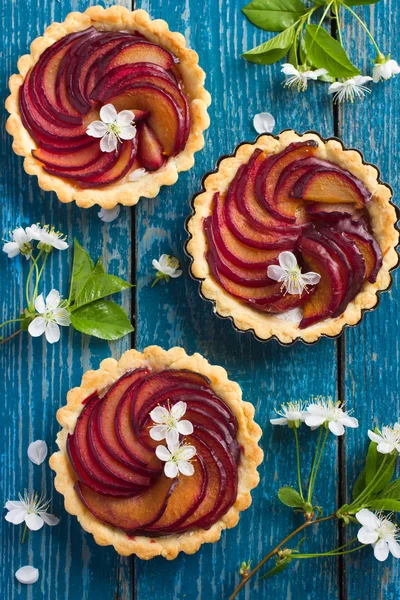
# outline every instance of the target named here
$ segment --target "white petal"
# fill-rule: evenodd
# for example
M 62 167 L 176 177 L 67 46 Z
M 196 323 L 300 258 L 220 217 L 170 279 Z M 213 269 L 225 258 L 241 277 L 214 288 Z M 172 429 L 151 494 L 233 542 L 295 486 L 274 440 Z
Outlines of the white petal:
M 344 417 L 340 418 L 340 421 L 344 426 L 352 428 L 357 428 L 359 425 L 358 421 L 356 418 L 345 415 Z
M 164 446 L 160 445 L 158 445 L 155 451 L 156 455 L 160 460 L 165 461 L 169 461 L 171 457 L 171 452 Z
M 378 443 L 382 442 L 383 439 L 381 435 L 379 435 L 374 432 L 370 430 L 368 430 L 368 436 L 371 441 Z
M 171 478 L 175 478 L 178 474 L 178 467 L 174 462 L 170 461 L 167 461 L 164 467 L 164 472 L 167 477 Z
M 119 132 L 119 137 L 123 140 L 130 140 L 134 138 L 135 138 L 137 132 L 136 127 L 135 127 L 131 125 L 127 125 L 122 127 L 120 133 Z
M 168 430 L 166 436 L 166 440 L 168 448 L 174 447 L 179 445 L 179 434 L 177 429 L 173 428 Z
M 60 519 L 54 515 L 49 514 L 45 512 L 40 512 L 39 514 L 40 516 L 47 525 L 51 526 L 55 526 L 59 523 Z
M 178 270 L 174 270 L 169 274 L 171 278 L 177 278 L 181 276 L 183 272 L 182 270 L 176 269 Z
M 192 476 L 194 473 L 194 468 L 192 464 L 184 460 L 179 460 L 178 463 L 178 468 L 180 472 L 184 475 L 188 476 Z
M 319 404 L 317 404 L 312 403 L 307 406 L 307 412 L 314 415 L 319 415 L 320 417 L 323 413 L 322 408 Z
M 55 248 L 59 250 L 64 250 L 68 248 L 69 246 L 67 242 L 59 237 L 53 234 L 49 234 L 49 243 Z
M 52 344 L 58 342 L 60 338 L 60 330 L 59 326 L 55 323 L 53 322 L 49 322 L 46 327 L 45 332 L 46 339 L 48 343 Z
M 361 527 L 357 534 L 357 537 L 361 544 L 371 544 L 375 543 L 378 539 L 378 534 L 376 531 L 369 529 L 365 527 Z
M 396 558 L 400 558 L 400 544 L 394 539 L 389 537 L 388 542 L 389 549 L 392 555 Z
M 306 415 L 305 422 L 306 425 L 310 427 L 315 427 L 315 428 L 320 426 L 324 423 L 326 419 L 324 416 L 312 415 Z
M 31 566 L 24 566 L 16 571 L 15 576 L 18 581 L 23 584 L 33 584 L 37 582 L 39 577 L 39 570 Z
M 165 423 L 165 421 L 169 416 L 169 411 L 164 407 L 158 406 L 150 412 L 150 418 L 156 423 Z
M 362 509 L 354 515 L 359 523 L 365 527 L 371 530 L 376 529 L 380 526 L 380 521 L 376 515 L 371 511 L 367 509 Z
M 20 252 L 19 248 L 19 244 L 15 242 L 8 242 L 3 245 L 3 251 L 7 254 L 9 258 L 13 258 L 17 256 Z
M 288 419 L 283 417 L 278 418 L 270 419 L 270 423 L 274 425 L 285 425 L 288 423 Z
M 171 415 L 177 420 L 181 419 L 184 414 L 185 414 L 187 407 L 186 403 L 182 401 L 180 401 L 173 405 L 171 409 Z
M 400 67 L 396 61 L 392 59 L 388 61 L 388 65 L 390 68 L 392 76 L 393 75 L 395 75 L 400 74 Z
M 35 307 L 36 311 L 40 314 L 44 313 L 46 308 L 44 299 L 43 294 L 40 294 L 35 300 Z
M 113 132 L 109 131 L 108 131 L 101 140 L 100 144 L 100 148 L 102 152 L 110 153 L 116 150 L 118 145 L 118 140 L 116 136 Z
M 128 176 L 128 180 L 132 182 L 134 181 L 138 181 L 139 180 L 145 176 L 147 172 L 146 169 L 142 168 L 139 168 L 134 171 Z
M 19 243 L 17 244 L 22 244 L 27 242 L 30 241 L 23 227 L 18 227 L 13 231 L 12 238 L 13 236 L 13 241 Z
M 120 112 L 119 112 L 116 119 L 118 125 L 122 127 L 131 125 L 131 124 L 134 120 L 135 116 L 133 111 L 129 110 L 124 110 Z
M 69 311 L 65 308 L 59 308 L 54 311 L 53 316 L 57 324 L 63 326 L 69 326 L 71 322 L 71 319 Z
M 394 449 L 395 448 L 394 444 L 390 444 L 385 442 L 382 442 L 377 445 L 377 451 L 382 454 L 387 454 L 391 453 Z
M 101 209 L 98 214 L 98 217 L 104 222 L 108 223 L 113 221 L 118 218 L 118 217 L 120 213 L 120 208 L 121 208 L 119 204 L 117 204 L 114 208 L 110 209 L 106 209 L 102 208 Z
M 294 269 L 297 265 L 297 260 L 295 256 L 292 252 L 288 251 L 284 251 L 279 254 L 279 263 L 282 268 L 286 271 L 289 271 Z
M 46 308 L 51 311 L 55 310 L 59 305 L 61 299 L 60 294 L 57 290 L 53 289 L 52 289 L 46 298 Z
M 24 506 L 22 502 L 20 501 L 9 501 L 11 500 L 7 501 L 4 507 L 6 509 L 10 511 L 16 508 L 21 508 Z
M 110 124 L 116 121 L 117 119 L 117 112 L 115 108 L 112 104 L 107 104 L 102 107 L 99 114 L 100 114 L 100 119 L 104 122 L 102 123 Z
M 42 228 L 40 227 L 36 224 L 33 224 L 25 229 L 30 238 L 35 240 L 40 241 L 41 239 Z
M 162 254 L 159 259 L 158 263 L 160 267 L 160 270 L 162 270 L 168 267 L 168 255 L 166 254 Z
M 327 424 L 329 429 L 334 435 L 338 436 L 342 436 L 343 435 L 345 431 L 344 427 L 341 422 L 335 421 L 331 421 Z
M 86 131 L 87 135 L 97 138 L 101 138 L 107 133 L 108 129 L 107 125 L 101 121 L 93 121 L 93 122 L 89 124 Z
M 5 517 L 5 520 L 15 525 L 19 525 L 20 523 L 24 522 L 27 512 L 25 508 L 21 509 L 22 508 L 14 508 L 7 513 Z
M 150 436 L 153 440 L 158 441 L 165 439 L 168 431 L 168 427 L 165 425 L 157 425 L 155 426 L 150 428 L 149 433 Z
M 29 324 L 28 329 L 29 334 L 33 337 L 37 337 L 41 336 L 44 332 L 46 328 L 46 322 L 44 318 L 42 317 L 37 317 Z
M 389 546 L 387 542 L 383 539 L 380 539 L 374 546 L 374 555 L 377 560 L 381 562 L 385 561 L 388 557 L 389 553 Z
M 355 80 L 356 85 L 361 86 L 370 81 L 372 81 L 372 77 L 368 76 L 366 76 L 358 75 L 354 77 L 354 82 Z
M 191 435 L 193 432 L 193 426 L 191 422 L 187 420 L 183 420 L 178 423 L 177 428 L 178 432 L 182 435 Z
M 161 266 L 159 262 L 160 261 L 158 261 L 154 259 L 152 261 L 152 265 L 157 271 L 161 271 Z
M 37 440 L 29 444 L 27 452 L 28 457 L 34 464 L 39 465 L 43 463 L 46 458 L 48 452 L 48 448 L 46 442 L 42 440 Z
M 313 73 L 315 74 L 317 78 L 324 75 L 327 75 L 328 73 L 327 69 L 323 68 L 319 68 L 321 69 L 316 69 Z
M 196 455 L 196 449 L 194 446 L 188 445 L 187 446 L 183 446 L 180 451 L 179 458 L 186 461 L 191 459 L 192 458 Z
M 291 64 L 290 63 L 286 63 L 282 65 L 281 72 L 285 74 L 286 75 L 293 75 L 297 76 L 299 75 L 299 71 Z
M 281 277 L 285 276 L 286 275 L 286 271 L 281 267 L 277 265 L 270 265 L 267 270 L 267 274 L 269 278 L 274 280 L 276 281 L 280 281 Z
M 253 125 L 256 132 L 260 134 L 265 133 L 271 133 L 275 126 L 275 119 L 271 114 L 267 112 L 263 112 L 255 115 L 253 119 Z
M 303 282 L 310 285 L 314 285 L 318 284 L 321 278 L 321 275 L 317 273 L 313 272 L 309 272 L 301 275 Z
M 43 519 L 39 515 L 34 513 L 30 513 L 25 516 L 25 522 L 28 528 L 33 531 L 37 531 L 43 527 L 44 523 Z
M 343 83 L 339 82 L 334 82 L 329 86 L 328 91 L 329 94 L 333 94 L 343 89 L 344 85 Z

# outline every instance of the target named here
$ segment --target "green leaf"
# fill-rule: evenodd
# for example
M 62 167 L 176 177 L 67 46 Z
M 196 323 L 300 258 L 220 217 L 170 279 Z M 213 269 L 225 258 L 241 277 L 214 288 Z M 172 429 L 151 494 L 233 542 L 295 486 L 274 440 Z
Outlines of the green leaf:
M 74 328 L 83 333 L 107 340 L 116 340 L 130 333 L 134 330 L 128 317 L 122 308 L 114 302 L 106 300 L 99 300 L 82 307 L 71 313 L 71 322 Z
M 365 466 L 360 473 L 353 487 L 352 494 L 352 500 L 355 500 L 362 492 L 365 488 L 366 485 L 365 480 Z
M 350 6 L 358 6 L 371 4 L 375 4 L 381 0 L 344 0 L 344 3 Z
M 389 498 L 379 498 L 368 503 L 368 507 L 373 510 L 385 510 L 397 512 L 400 512 L 400 500 L 397 500 Z
M 269 31 L 278 32 L 286 29 L 296 23 L 298 19 L 304 15 L 308 10 L 301 0 L 253 0 L 241 10 L 253 24 L 262 29 Z
M 290 562 L 291 561 L 285 560 L 276 564 L 276 566 L 274 567 L 264 575 L 260 578 L 263 579 L 267 579 L 271 577 L 280 573 L 286 569 Z
M 76 301 L 71 312 L 75 312 L 78 308 L 105 297 L 132 287 L 131 283 L 128 283 L 116 276 L 105 273 L 101 264 L 97 263 L 90 276 L 85 283 L 76 299 Z
M 278 492 L 278 497 L 283 504 L 290 507 L 302 508 L 304 504 L 304 500 L 301 497 L 298 491 L 293 488 L 289 486 L 285 486 L 280 488 Z
M 323 68 L 327 69 L 329 76 L 337 78 L 348 78 L 360 74 L 360 72 L 350 61 L 345 51 L 338 41 L 337 41 L 322 27 L 316 25 L 306 24 L 305 45 L 308 59 L 315 68 Z
M 377 443 L 371 442 L 368 449 L 366 460 L 365 475 L 365 481 L 367 486 L 371 481 L 375 475 L 378 469 L 382 462 L 383 455 L 377 452 Z
M 391 482 L 391 483 L 383 489 L 380 495 L 384 498 L 388 498 L 398 500 L 400 500 L 400 479 Z
M 86 252 L 75 238 L 74 241 L 74 248 L 73 267 L 70 288 L 69 301 L 73 302 L 90 275 L 94 267 L 93 262 L 88 253 Z
M 292 26 L 266 42 L 243 54 L 242 57 L 251 62 L 259 64 L 271 64 L 276 62 L 285 56 L 293 44 L 295 36 L 295 28 Z

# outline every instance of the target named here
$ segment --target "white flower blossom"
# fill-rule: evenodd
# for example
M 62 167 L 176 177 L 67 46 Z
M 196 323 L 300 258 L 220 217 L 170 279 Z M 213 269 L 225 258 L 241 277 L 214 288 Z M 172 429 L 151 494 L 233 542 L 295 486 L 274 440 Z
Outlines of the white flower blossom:
M 21 583 L 26 585 L 33 584 L 37 582 L 39 577 L 39 570 L 31 566 L 24 566 L 16 571 L 15 576 L 17 580 Z
M 101 209 L 98 213 L 98 217 L 104 222 L 108 223 L 113 221 L 118 218 L 118 217 L 120 213 L 120 208 L 121 208 L 119 204 L 117 204 L 114 208 L 110 209 L 101 208 Z
M 157 446 L 156 451 L 155 451 L 158 458 L 165 463 L 164 470 L 165 475 L 170 478 L 175 478 L 180 473 L 187 476 L 191 476 L 194 472 L 194 468 L 190 461 L 196 454 L 196 448 L 191 445 L 184 445 L 174 444 L 167 447 L 161 445 Z
M 365 508 L 354 515 L 362 526 L 359 530 L 357 536 L 358 540 L 363 544 L 372 544 L 374 551 L 374 555 L 377 560 L 381 562 L 386 560 L 389 556 L 389 552 L 396 558 L 400 558 L 400 545 L 398 542 L 400 535 L 398 527 L 391 521 L 380 513 L 375 513 Z
M 147 173 L 146 169 L 142 168 L 137 168 L 139 169 L 136 169 L 128 175 L 128 181 L 132 182 L 137 181 L 143 178 Z
M 29 325 L 28 332 L 34 337 L 41 336 L 44 332 L 48 343 L 54 343 L 58 341 L 60 337 L 60 330 L 59 325 L 64 326 L 68 326 L 71 321 L 69 311 L 62 305 L 64 304 L 58 291 L 53 288 L 47 296 L 45 301 L 42 293 L 35 299 L 35 308 L 38 314 Z
M 28 457 L 34 464 L 39 465 L 43 463 L 47 456 L 48 452 L 48 448 L 46 442 L 42 440 L 37 440 L 29 444 L 27 452 Z
M 28 231 L 28 227 L 26 231 L 23 227 L 18 227 L 11 232 L 12 241 L 6 242 L 3 246 L 3 251 L 7 254 L 9 258 L 14 258 L 19 254 L 24 255 L 27 260 L 31 257 L 32 247 L 31 243 L 32 237 Z
M 287 425 L 290 427 L 299 427 L 302 422 L 304 422 L 305 416 L 306 416 L 305 405 L 301 400 L 296 402 L 290 402 L 286 404 L 282 404 L 280 410 L 276 409 L 276 413 L 280 416 L 277 418 L 270 419 L 271 424 L 283 426 Z
M 297 259 L 293 253 L 289 251 L 284 251 L 278 255 L 279 265 L 270 265 L 267 270 L 268 277 L 282 283 L 282 287 L 291 295 L 301 295 L 305 289 L 307 292 L 307 285 L 315 285 L 319 283 L 321 277 L 318 273 L 310 272 L 303 274 L 297 263 Z
M 256 132 L 260 134 L 265 133 L 272 133 L 275 126 L 275 119 L 270 113 L 266 112 L 261 112 L 263 113 L 256 114 L 253 119 L 253 125 Z
M 304 91 L 307 89 L 309 80 L 317 80 L 320 76 L 327 75 L 328 71 L 323 68 L 315 70 L 306 70 L 298 69 L 293 65 L 289 63 L 282 64 L 281 72 L 288 76 L 284 83 L 285 87 L 289 87 L 296 86 L 298 91 Z
M 347 101 L 354 102 L 355 97 L 361 99 L 365 96 L 365 93 L 370 93 L 371 91 L 368 87 L 364 86 L 366 82 L 372 81 L 372 77 L 359 75 L 343 81 L 338 81 L 331 84 L 328 89 L 328 94 L 334 94 L 334 102 L 340 102 Z
M 101 120 L 97 120 L 90 123 L 86 131 L 87 135 L 97 138 L 101 138 L 100 145 L 101 151 L 109 153 L 115 151 L 122 140 L 130 140 L 135 138 L 137 132 L 136 128 L 133 124 L 135 116 L 133 111 L 129 110 L 124 110 L 118 113 L 112 104 L 107 104 L 102 107 L 99 114 Z
M 50 503 L 43 494 L 40 498 L 35 492 L 27 494 L 26 490 L 23 497 L 20 493 L 18 501 L 7 501 L 5 507 L 8 511 L 5 517 L 5 520 L 15 525 L 18 525 L 24 522 L 30 530 L 35 531 L 40 529 L 46 524 L 53 527 L 59 523 L 59 518 L 47 512 Z
M 166 440 L 168 446 L 179 444 L 179 434 L 184 435 L 189 435 L 193 433 L 193 426 L 191 422 L 187 420 L 181 420 L 185 413 L 187 408 L 186 402 L 179 401 L 169 410 L 164 407 L 158 406 L 150 412 L 150 416 L 153 422 L 158 425 L 151 427 L 149 433 L 151 438 L 157 441 Z
M 305 424 L 312 429 L 315 429 L 323 425 L 327 425 L 329 429 L 335 436 L 343 436 L 346 427 L 354 428 L 358 428 L 358 420 L 350 415 L 351 414 L 343 409 L 343 405 L 340 401 L 334 402 L 330 397 L 326 399 L 322 397 L 317 397 L 315 402 L 312 402 L 307 406 L 305 420 Z
M 377 451 L 382 454 L 389 454 L 395 450 L 400 454 L 400 424 L 396 423 L 393 428 L 386 426 L 382 427 L 381 431 L 376 433 L 368 429 L 368 436 L 371 441 L 377 443 Z
M 391 78 L 391 77 L 400 73 L 400 67 L 396 61 L 390 58 L 390 56 L 386 57 L 382 56 L 378 56 L 373 68 L 372 77 L 373 81 L 376 83 L 383 79 L 383 80 L 387 80 Z
M 46 225 L 42 227 L 38 224 L 34 224 L 26 228 L 27 233 L 32 237 L 30 238 L 39 241 L 38 248 L 43 249 L 48 252 L 53 248 L 60 250 L 66 250 L 69 246 L 66 241 L 66 236 L 60 232 L 56 231 L 54 227 Z
M 164 279 L 168 282 L 170 277 L 173 278 L 179 278 L 182 274 L 182 270 L 179 269 L 180 264 L 177 258 L 164 254 L 160 256 L 158 261 L 153 258 L 152 264 L 153 268 L 157 270 L 156 277 L 155 281 L 153 282 L 152 287 L 156 284 L 159 280 Z

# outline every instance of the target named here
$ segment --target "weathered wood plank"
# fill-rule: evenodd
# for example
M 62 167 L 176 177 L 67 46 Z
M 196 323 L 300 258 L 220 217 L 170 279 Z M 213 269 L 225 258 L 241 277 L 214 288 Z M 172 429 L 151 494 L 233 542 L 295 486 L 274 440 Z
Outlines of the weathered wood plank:
M 355 409 L 355 414 L 360 420 L 360 430 L 346 437 L 347 477 L 350 489 L 360 468 L 364 450 L 367 445 L 367 428 L 397 422 L 399 415 L 399 347 L 398 342 L 400 297 L 399 286 L 399 273 L 395 272 L 392 290 L 382 295 L 379 308 L 372 313 L 365 315 L 363 323 L 355 329 L 347 331 L 345 397 Z M 341 110 L 340 133 L 345 143 L 363 151 L 365 160 L 375 164 L 380 168 L 382 180 L 391 184 L 394 189 L 394 201 L 398 204 L 397 189 L 400 174 L 398 161 L 399 151 L 399 123 L 398 119 L 400 82 L 397 78 L 390 81 L 371 85 L 373 92 L 361 103 L 356 103 Z M 382 565 L 373 558 L 372 548 L 358 553 L 345 560 L 348 598 L 354 600 L 361 598 L 393 600 L 399 598 L 400 572 L 400 563 L 391 557 Z M 400 40 L 397 34 L 400 23 L 398 4 L 395 0 L 388 0 L 363 8 L 354 8 L 361 16 L 365 17 L 382 51 L 396 59 L 400 59 Z M 374 50 L 363 31 L 356 25 L 351 17 L 345 16 L 346 39 L 357 40 L 357 45 L 347 44 L 363 73 L 368 74 L 371 68 L 370 57 L 374 57 Z
M 263 110 L 270 110 L 277 119 L 276 131 L 290 127 L 303 131 L 311 128 L 320 130 L 323 135 L 333 135 L 333 123 L 329 104 L 317 86 L 302 96 L 282 90 L 280 69 L 247 64 L 238 57 L 243 50 L 254 46 L 268 35 L 248 23 L 239 10 L 244 2 L 181 0 L 142 0 L 136 5 L 149 11 L 152 17 L 166 19 L 172 29 L 184 32 L 192 48 L 200 53 L 200 63 L 207 72 L 207 87 L 212 94 L 211 126 L 207 134 L 206 148 L 196 156 L 196 166 L 188 173 L 182 174 L 174 188 L 163 190 L 156 200 L 140 203 L 136 212 L 137 288 L 137 340 L 139 349 L 153 342 L 165 346 L 182 345 L 190 352 L 199 351 L 212 362 L 226 367 L 231 377 L 241 384 L 245 398 L 257 406 L 257 418 L 264 431 L 262 443 L 266 456 L 260 472 L 262 481 L 253 496 L 253 505 L 243 516 L 238 527 L 223 534 L 220 543 L 203 547 L 195 556 L 179 556 L 172 565 L 160 558 L 147 563 L 135 561 L 137 596 L 139 600 L 151 598 L 227 598 L 239 576 L 237 572 L 241 561 L 250 558 L 254 563 L 264 555 L 273 542 L 278 542 L 292 527 L 292 517 L 289 510 L 278 503 L 275 495 L 279 485 L 294 482 L 294 457 L 292 441 L 285 432 L 272 432 L 269 420 L 274 406 L 282 402 L 314 394 L 336 394 L 336 342 L 323 340 L 313 347 L 282 348 L 273 342 L 263 345 L 247 334 L 236 333 L 229 322 L 217 320 L 210 305 L 199 298 L 196 284 L 187 275 L 188 262 L 184 257 L 184 219 L 188 215 L 190 196 L 199 189 L 201 175 L 212 169 L 219 155 L 231 152 L 237 143 L 256 138 L 251 122 L 254 114 Z M 265 598 L 338 598 L 336 563 L 332 562 L 313 564 L 313 578 L 308 575 L 309 565 L 299 564 L 290 573 L 268 581 L 252 583 L 241 596 L 254 600 Z M 178 256 L 185 266 L 185 276 L 168 284 L 149 288 L 153 274 L 150 261 L 164 252 Z M 326 484 L 318 499 L 321 504 L 333 499 L 336 488 L 334 475 Z M 319 540 L 320 547 L 327 549 L 335 544 L 335 533 L 327 526 Z M 332 439 L 326 462 L 335 471 L 336 446 Z
M 2 500 L 15 497 L 26 488 L 45 492 L 53 497 L 52 510 L 61 517 L 61 525 L 30 534 L 24 545 L 20 543 L 21 529 L 0 519 L 0 596 L 6 600 L 23 599 L 51 599 L 64 600 L 97 598 L 127 600 L 132 597 L 131 560 L 118 557 L 112 549 L 98 547 L 91 536 L 83 531 L 75 518 L 65 513 L 61 496 L 53 490 L 53 476 L 47 464 L 40 467 L 31 464 L 26 455 L 28 444 L 37 438 L 46 439 L 50 453 L 56 449 L 54 441 L 59 427 L 55 419 L 56 409 L 64 403 L 67 390 L 79 383 L 83 370 L 97 367 L 101 359 L 111 354 L 117 356 L 130 345 L 129 337 L 113 344 L 91 339 L 76 332 L 63 330 L 60 343 L 52 347 L 40 338 L 34 340 L 25 333 L 0 348 L 0 423 L 0 453 L 2 484 Z M 84 211 L 74 206 L 62 205 L 54 195 L 42 192 L 34 179 L 24 174 L 21 158 L 14 155 L 11 149 L 11 140 L 4 128 L 6 116 L 4 108 L 1 113 L 2 237 L 13 227 L 38 222 L 49 223 L 67 234 L 70 242 L 75 235 L 95 257 L 101 256 L 111 271 L 129 279 L 131 271 L 131 218 L 128 209 L 122 209 L 119 220 L 109 225 L 102 223 L 97 217 L 98 208 Z M 41 3 L 29 2 L 22 5 L 10 1 L 3 6 L 2 22 L 1 106 L 6 98 L 8 76 L 15 71 L 18 57 L 27 52 L 29 45 L 51 22 L 63 19 L 69 11 L 86 9 L 87 2 L 54 2 L 45 0 Z M 1 321 L 17 314 L 23 306 L 24 298 L 21 283 L 22 272 L 26 278 L 27 265 L 18 258 L 11 260 L 1 251 Z M 72 262 L 72 249 L 64 253 L 53 253 L 41 287 L 46 294 L 54 287 L 66 294 Z M 40 581 L 33 586 L 21 586 L 13 575 L 19 567 L 30 563 L 40 569 Z M 123 296 L 123 307 L 130 312 L 130 293 Z

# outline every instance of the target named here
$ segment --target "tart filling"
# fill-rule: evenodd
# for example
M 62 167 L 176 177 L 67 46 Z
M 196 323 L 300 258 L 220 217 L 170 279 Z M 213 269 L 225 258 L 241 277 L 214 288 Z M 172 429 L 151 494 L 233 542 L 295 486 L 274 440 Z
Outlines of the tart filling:
M 263 135 L 253 146 L 247 145 L 240 146 L 237 156 L 223 160 L 217 173 L 208 177 L 205 182 L 205 192 L 198 195 L 194 202 L 195 215 L 189 220 L 188 227 L 192 237 L 186 248 L 193 258 L 192 271 L 195 277 L 203 278 L 202 291 L 206 297 L 217 300 L 217 311 L 224 316 L 232 316 L 240 329 L 254 329 L 258 336 L 267 339 L 273 334 L 286 343 L 298 337 L 313 342 L 322 333 L 337 335 L 345 323 L 354 324 L 361 316 L 361 308 L 370 308 L 376 301 L 372 295 L 373 290 L 385 289 L 388 272 L 397 262 L 395 248 L 398 236 L 394 226 L 396 219 L 394 207 L 389 204 L 390 189 L 378 183 L 373 167 L 361 163 L 361 156 L 354 151 L 343 150 L 340 143 L 332 140 L 325 143 L 317 136 L 310 134 L 299 136 L 293 132 L 285 132 L 277 139 Z M 240 326 L 243 319 L 247 327 Z
M 56 487 L 66 496 L 66 509 L 78 515 L 83 526 L 94 533 L 114 531 L 119 543 L 109 539 L 120 553 L 135 553 L 144 558 L 162 554 L 172 559 L 180 549 L 193 553 L 203 541 L 214 541 L 219 538 L 221 529 L 236 525 L 239 510 L 246 508 L 251 501 L 249 491 L 259 481 L 255 469 L 263 455 L 257 444 L 261 430 L 252 422 L 253 407 L 241 401 L 238 385 L 229 382 L 223 369 L 209 366 L 198 354 L 188 358 L 179 348 L 165 352 L 155 346 L 144 351 L 145 360 L 136 350 L 126 353 L 118 364 L 114 361 L 104 361 L 96 379 L 104 384 L 87 395 L 87 385 L 72 391 L 72 404 L 59 411 L 58 418 L 65 428 L 58 438 L 60 452 L 52 456 L 51 465 L 57 472 Z M 73 426 L 69 425 L 71 409 L 75 413 Z M 110 364 L 113 368 L 111 385 L 108 377 Z M 79 389 L 79 406 L 73 401 Z M 176 539 L 184 540 L 177 550 Z

